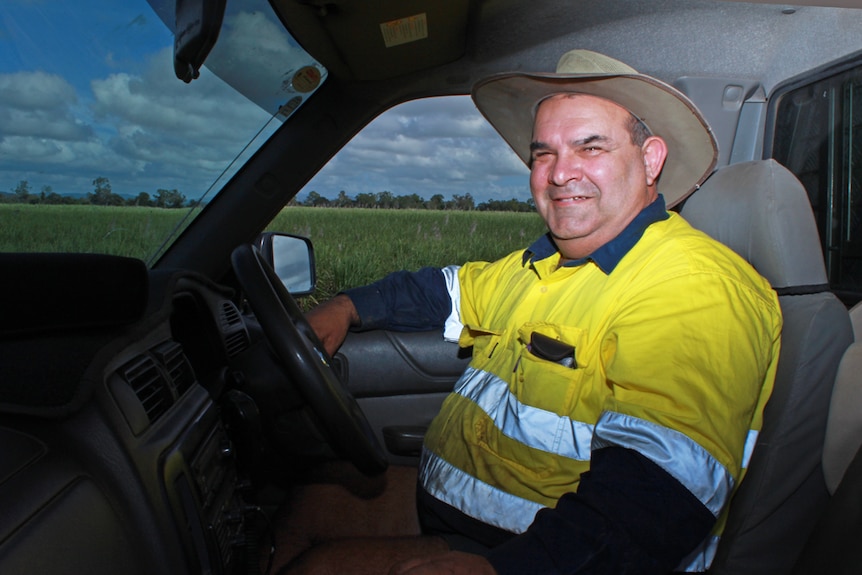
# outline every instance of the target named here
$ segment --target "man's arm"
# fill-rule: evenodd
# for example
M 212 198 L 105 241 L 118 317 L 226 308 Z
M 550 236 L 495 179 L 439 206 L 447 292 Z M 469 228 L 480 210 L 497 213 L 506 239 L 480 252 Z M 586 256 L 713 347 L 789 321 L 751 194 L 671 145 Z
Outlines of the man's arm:
M 338 294 L 333 298 L 323 303 L 306 313 L 305 317 L 329 354 L 333 356 L 343 342 L 352 326 L 359 325 L 360 319 L 357 311 L 351 299 L 346 294 Z
M 680 483 L 657 465 L 637 452 L 619 447 L 607 447 L 593 452 L 590 471 L 582 475 L 577 493 L 564 494 L 555 508 L 541 511 L 527 531 L 491 551 L 487 557 L 500 575 L 531 573 L 612 573 L 665 574 L 676 568 L 680 560 L 708 535 L 717 518 Z
M 396 331 L 419 331 L 442 328 L 452 309 L 452 303 L 443 273 L 440 269 L 428 267 L 414 272 L 401 271 L 392 273 L 380 280 L 366 286 L 350 289 L 321 304 L 306 314 L 306 319 L 323 343 L 328 353 L 333 354 L 341 345 L 350 329 L 364 330 L 385 329 Z

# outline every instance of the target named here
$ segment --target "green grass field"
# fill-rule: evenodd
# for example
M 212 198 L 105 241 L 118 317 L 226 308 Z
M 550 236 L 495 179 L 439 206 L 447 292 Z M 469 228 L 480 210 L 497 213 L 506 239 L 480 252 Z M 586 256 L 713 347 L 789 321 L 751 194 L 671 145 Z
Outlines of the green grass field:
M 318 276 L 318 289 L 313 299 L 324 300 L 341 289 L 368 283 L 393 270 L 447 265 L 472 260 L 492 260 L 529 244 L 546 229 L 536 213 L 339 209 L 292 207 L 283 209 L 267 229 L 307 236 L 314 242 Z M 153 208 L 0 204 L 0 251 L 92 252 L 131 256 L 146 260 L 157 250 L 169 233 L 186 216 L 186 211 Z
M 472 260 L 494 260 L 516 249 L 525 247 L 546 230 L 543 223 L 536 213 L 390 210 L 300 208 L 289 208 L 282 211 L 267 229 L 307 236 L 314 242 L 318 273 L 318 297 L 324 299 L 340 289 L 369 283 L 392 271 L 403 269 L 414 270 L 424 266 L 442 266 Z
M 0 252 L 71 252 L 102 253 L 135 257 L 145 260 L 158 248 L 171 231 L 186 214 L 188 210 L 177 210 L 131 207 L 112 207 L 81 205 L 48 205 L 0 204 Z

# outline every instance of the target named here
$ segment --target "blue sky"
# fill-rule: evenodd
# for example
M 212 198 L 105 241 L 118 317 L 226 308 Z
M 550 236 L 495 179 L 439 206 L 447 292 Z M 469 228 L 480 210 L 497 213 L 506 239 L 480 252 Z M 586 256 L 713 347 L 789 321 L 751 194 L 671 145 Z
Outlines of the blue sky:
M 240 96 L 206 69 L 192 84 L 184 84 L 172 75 L 172 35 L 143 0 L 4 0 L 0 5 L 0 191 L 11 191 L 24 179 L 34 194 L 47 187 L 58 193 L 91 193 L 94 178 L 107 177 L 115 193 L 134 196 L 143 191 L 153 196 L 158 188 L 177 189 L 191 200 L 206 190 L 250 138 L 269 122 L 270 115 Z M 469 193 L 478 201 L 529 197 L 527 170 L 465 97 L 407 103 L 381 116 L 366 128 L 307 185 L 303 193 L 313 190 L 332 198 L 342 190 L 351 195 L 389 191 L 396 195 L 417 193 L 426 199 L 439 192 L 447 197 Z M 263 34 L 272 23 L 248 14 L 246 20 Z M 219 44 L 231 41 L 222 35 Z

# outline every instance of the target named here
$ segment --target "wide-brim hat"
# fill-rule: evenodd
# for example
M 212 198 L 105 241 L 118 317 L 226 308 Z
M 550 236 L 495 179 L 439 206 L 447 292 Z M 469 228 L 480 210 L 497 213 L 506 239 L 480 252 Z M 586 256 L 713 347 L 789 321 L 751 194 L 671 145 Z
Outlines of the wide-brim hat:
M 473 88 L 472 97 L 479 110 L 529 167 L 534 116 L 538 104 L 547 97 L 560 93 L 581 93 L 597 96 L 621 105 L 646 124 L 653 134 L 662 138 L 667 143 L 668 153 L 657 187 L 668 207 L 674 206 L 694 191 L 714 169 L 717 160 L 718 146 L 709 125 L 694 104 L 679 90 L 655 78 L 641 74 L 626 64 L 602 54 L 585 50 L 573 50 L 561 56 L 555 73 L 503 73 L 479 81 Z

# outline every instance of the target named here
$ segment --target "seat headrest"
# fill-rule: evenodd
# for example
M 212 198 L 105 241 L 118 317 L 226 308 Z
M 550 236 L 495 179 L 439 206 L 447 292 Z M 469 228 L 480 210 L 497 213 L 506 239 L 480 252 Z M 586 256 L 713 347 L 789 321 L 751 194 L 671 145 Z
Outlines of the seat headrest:
M 789 293 L 828 290 L 828 281 L 817 227 L 806 190 L 793 173 L 773 159 L 732 164 L 715 171 L 686 202 L 680 213 L 689 223 L 732 249 L 744 258 L 780 292 Z

